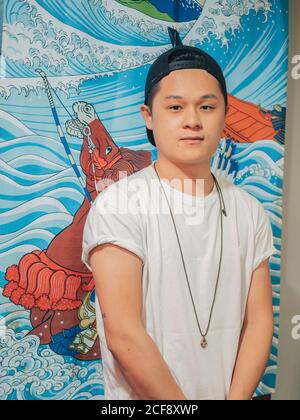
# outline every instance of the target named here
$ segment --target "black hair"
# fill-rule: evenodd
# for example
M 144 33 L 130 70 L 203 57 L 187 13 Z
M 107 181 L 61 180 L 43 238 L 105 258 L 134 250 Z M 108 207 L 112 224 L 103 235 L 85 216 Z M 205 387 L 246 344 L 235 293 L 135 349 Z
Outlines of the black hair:
M 174 51 L 170 56 L 168 61 L 170 63 L 188 60 L 199 61 L 197 60 L 202 60 L 202 56 L 200 52 L 198 57 L 197 53 L 189 51 L 185 52 L 179 51 Z M 155 96 L 158 92 L 160 88 L 160 81 L 154 85 L 149 93 L 147 104 L 149 107 L 152 114 L 153 105 L 153 101 Z M 222 87 L 221 83 L 218 81 L 219 86 L 224 98 L 225 104 L 225 112 L 227 111 L 227 107 L 228 101 L 227 94 Z

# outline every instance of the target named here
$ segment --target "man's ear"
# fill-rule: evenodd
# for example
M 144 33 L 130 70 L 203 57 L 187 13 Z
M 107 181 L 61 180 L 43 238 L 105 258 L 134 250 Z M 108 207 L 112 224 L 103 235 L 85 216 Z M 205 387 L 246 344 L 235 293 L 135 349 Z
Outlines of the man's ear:
M 226 126 L 226 121 L 228 113 L 230 107 L 229 104 L 228 104 L 225 110 L 225 116 L 224 120 L 223 129 L 224 130 Z
M 229 111 L 230 106 L 229 103 L 228 103 L 226 107 L 226 112 L 225 110 L 226 118 Z
M 144 104 L 142 106 L 141 104 L 140 110 L 143 117 L 146 125 L 148 129 L 152 130 L 153 129 L 152 122 L 152 116 L 151 112 L 150 107 Z
M 223 121 L 222 128 L 222 132 L 224 131 L 226 127 L 226 123 L 228 108 L 227 109 L 226 107 Z

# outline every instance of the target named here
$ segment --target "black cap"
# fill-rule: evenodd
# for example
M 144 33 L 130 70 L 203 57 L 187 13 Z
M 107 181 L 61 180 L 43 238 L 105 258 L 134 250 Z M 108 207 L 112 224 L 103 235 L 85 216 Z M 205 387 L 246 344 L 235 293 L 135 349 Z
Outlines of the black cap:
M 195 47 L 183 45 L 179 33 L 175 29 L 168 27 L 169 34 L 173 47 L 173 48 L 165 52 L 156 59 L 151 66 L 148 73 L 145 86 L 145 99 L 144 103 L 148 105 L 149 94 L 156 84 L 174 70 L 195 68 L 205 70 L 213 76 L 219 81 L 225 101 L 225 105 L 227 106 L 227 91 L 225 78 L 221 68 L 214 58 L 201 49 Z M 187 60 L 172 61 L 174 57 L 181 53 L 188 53 L 192 51 L 192 57 Z M 150 142 L 153 146 L 156 146 L 153 134 L 153 131 L 147 128 L 147 135 Z

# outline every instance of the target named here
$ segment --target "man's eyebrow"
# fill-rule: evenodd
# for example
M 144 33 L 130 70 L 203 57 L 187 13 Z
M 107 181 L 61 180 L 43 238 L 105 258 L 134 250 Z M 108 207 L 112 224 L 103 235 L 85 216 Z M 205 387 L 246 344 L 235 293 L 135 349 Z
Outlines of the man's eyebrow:
M 218 101 L 218 97 L 214 94 L 210 93 L 212 94 L 206 94 L 199 97 L 199 99 L 217 99 Z M 178 95 L 169 95 L 165 97 L 164 100 L 173 99 L 185 99 L 182 96 Z

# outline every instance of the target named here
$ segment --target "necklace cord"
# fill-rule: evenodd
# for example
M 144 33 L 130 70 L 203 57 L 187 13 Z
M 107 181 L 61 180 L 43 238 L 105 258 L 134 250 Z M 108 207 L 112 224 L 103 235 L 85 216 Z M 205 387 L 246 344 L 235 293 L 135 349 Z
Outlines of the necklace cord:
M 174 227 L 180 251 L 181 257 L 189 291 L 199 331 L 202 338 L 205 339 L 208 333 L 210 325 L 216 298 L 219 281 L 221 264 L 223 255 L 223 215 L 227 216 L 223 197 L 221 189 L 217 180 L 213 173 L 211 173 L 213 177 L 219 197 L 220 211 L 221 235 L 221 240 L 220 255 L 218 269 L 216 284 L 214 292 L 213 300 L 212 305 L 210 311 L 208 323 L 205 333 L 203 334 L 198 317 L 188 278 L 186 267 L 179 239 L 179 237 L 174 218 L 169 201 L 167 197 L 159 175 L 156 168 L 155 164 L 154 162 L 154 167 L 162 189 L 163 189 L 164 194 L 169 207 L 170 213 Z M 221 207 L 223 203 L 223 208 Z

